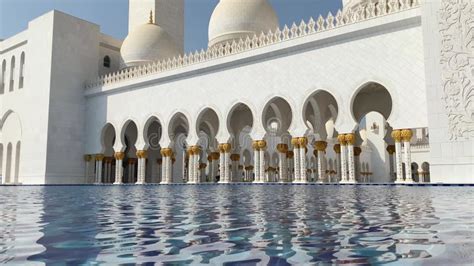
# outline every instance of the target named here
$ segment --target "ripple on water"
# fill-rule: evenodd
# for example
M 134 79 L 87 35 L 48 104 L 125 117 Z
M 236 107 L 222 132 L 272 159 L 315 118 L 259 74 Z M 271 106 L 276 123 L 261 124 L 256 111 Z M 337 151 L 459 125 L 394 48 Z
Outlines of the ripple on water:
M 469 265 L 474 259 L 474 190 L 469 187 L 409 187 L 293 186 L 234 186 L 211 185 L 207 186 L 185 186 L 17 187 L 0 187 L 0 263 L 9 264 L 67 263 L 74 264 L 100 263 L 115 264 L 138 263 L 207 264 L 225 265 L 254 264 L 386 264 Z

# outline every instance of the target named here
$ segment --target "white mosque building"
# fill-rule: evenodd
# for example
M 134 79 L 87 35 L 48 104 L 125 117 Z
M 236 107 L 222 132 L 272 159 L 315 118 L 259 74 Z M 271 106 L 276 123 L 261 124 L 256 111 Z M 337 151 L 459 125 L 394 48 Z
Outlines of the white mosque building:
M 184 54 L 184 0 L 130 0 L 129 35 L 122 41 L 101 33 L 100 26 L 57 11 L 52 11 L 29 22 L 27 30 L 0 42 L 0 174 L 2 184 L 138 184 L 266 182 L 308 183 L 474 183 L 474 2 L 468 0 L 345 0 L 339 12 L 305 18 L 290 25 L 281 25 L 269 0 L 220 0 L 210 19 L 208 48 Z

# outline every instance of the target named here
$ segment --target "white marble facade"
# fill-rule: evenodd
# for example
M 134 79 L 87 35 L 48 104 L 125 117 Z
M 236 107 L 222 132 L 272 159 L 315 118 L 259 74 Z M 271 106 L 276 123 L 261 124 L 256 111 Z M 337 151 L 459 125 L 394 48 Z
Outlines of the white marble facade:
M 254 182 L 335 183 L 474 183 L 473 78 L 473 20 L 474 4 L 468 0 L 444 1 L 391 0 L 365 1 L 344 1 L 344 8 L 335 14 L 320 15 L 285 26 L 279 26 L 277 16 L 268 0 L 243 1 L 221 0 L 210 18 L 209 47 L 200 51 L 183 53 L 184 1 L 130 0 L 129 35 L 123 42 L 101 33 L 99 26 L 57 11 L 50 12 L 30 22 L 27 30 L 0 42 L 1 81 L 0 86 L 0 175 L 3 184 L 152 183 Z

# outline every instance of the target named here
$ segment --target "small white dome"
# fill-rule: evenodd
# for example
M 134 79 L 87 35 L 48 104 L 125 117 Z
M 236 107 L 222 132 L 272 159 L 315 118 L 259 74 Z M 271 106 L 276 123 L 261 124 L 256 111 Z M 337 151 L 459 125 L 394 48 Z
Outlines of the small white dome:
M 159 60 L 170 58 L 179 54 L 179 50 L 169 34 L 164 29 L 157 25 L 152 23 L 148 23 L 137 27 L 131 32 L 129 34 L 124 41 L 121 48 L 121 54 L 124 66 L 125 67 L 130 67 L 144 64 Z
M 220 1 L 214 10 L 209 23 L 209 47 L 225 42 L 235 40 L 244 39 L 255 34 L 259 35 L 262 32 L 266 33 L 270 30 L 275 31 L 279 26 L 278 18 L 273 8 L 267 0 L 220 0 Z

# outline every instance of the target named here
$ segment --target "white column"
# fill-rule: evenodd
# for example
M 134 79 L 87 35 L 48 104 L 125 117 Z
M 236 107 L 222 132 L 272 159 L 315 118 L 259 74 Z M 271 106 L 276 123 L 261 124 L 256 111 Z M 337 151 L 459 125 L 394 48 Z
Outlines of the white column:
M 258 147 L 257 147 L 255 148 L 254 149 L 253 155 L 254 165 L 254 170 L 255 178 L 254 183 L 259 183 L 263 182 L 260 179 L 260 152 L 258 149 Z
M 355 135 L 352 133 L 350 133 L 345 135 L 345 139 L 347 144 L 347 155 L 348 155 L 347 159 L 349 176 L 349 183 L 356 183 L 355 174 L 355 166 L 354 151 Z
M 341 179 L 342 181 L 341 168 L 341 156 L 340 158 L 341 150 L 341 145 L 339 144 L 335 144 L 333 148 L 336 154 L 335 167 L 334 165 L 335 172 L 336 170 L 335 180 L 331 182 L 335 182 L 338 183 Z
M 340 173 L 341 171 L 341 183 L 346 183 L 350 180 L 348 180 L 347 171 L 347 148 L 344 134 L 340 134 L 338 137 L 338 139 L 340 143 L 340 154 L 341 158 L 340 162 L 341 168 Z
M 284 148 L 283 150 L 279 152 L 279 182 L 288 182 L 287 162 L 286 155 L 286 151 Z
M 192 147 L 191 146 L 188 150 L 187 155 L 188 153 L 188 169 L 187 173 L 188 177 L 188 183 L 192 183 L 194 182 L 193 179 L 194 177 L 193 172 L 194 168 L 193 163 L 194 156 L 192 151 Z
M 101 184 L 102 182 L 102 176 L 103 178 L 102 171 L 102 167 L 104 156 L 102 155 L 97 155 L 96 158 L 96 178 L 95 183 L 97 184 Z
M 229 165 L 231 164 L 230 157 L 230 152 L 228 151 L 227 150 L 224 154 L 224 164 L 225 182 L 227 183 L 231 182 L 230 173 L 231 166 Z
M 294 180 L 294 176 L 293 172 L 294 166 L 293 167 L 294 159 L 294 153 L 293 152 L 290 153 L 288 153 L 287 154 L 287 166 L 288 164 L 287 174 L 289 182 L 293 182 Z M 289 157 L 288 154 L 290 154 L 291 155 Z
M 107 157 L 104 161 L 104 182 L 102 183 L 108 183 L 109 175 L 109 162 Z
M 266 167 L 265 162 L 265 154 L 264 156 L 265 150 L 262 148 L 260 148 L 259 153 L 259 168 L 260 182 L 266 182 L 265 167 Z
M 293 164 L 294 168 L 294 181 L 292 182 L 298 183 L 301 181 L 300 164 L 300 154 L 299 143 L 298 138 L 294 138 L 293 137 L 292 142 L 294 154 L 294 160 Z
M 160 159 L 161 164 L 160 164 L 157 159 L 157 161 L 156 168 L 157 166 L 156 173 L 156 178 L 155 183 L 159 183 L 161 182 L 162 174 L 162 167 L 163 161 L 164 160 Z
M 396 178 L 397 176 L 395 183 L 404 183 L 403 176 L 402 152 L 402 146 L 401 141 L 402 137 L 401 134 L 401 130 L 393 130 L 391 136 L 392 134 L 392 137 L 395 141 L 395 154 L 396 174 Z
M 124 153 L 120 152 L 119 152 L 115 153 L 116 164 L 115 167 L 116 168 L 115 173 L 115 179 L 113 183 L 118 185 L 121 184 L 122 184 L 123 172 L 122 174 L 123 169 L 122 167 L 123 161 L 122 161 L 124 157 Z
M 225 176 L 225 155 L 224 151 L 221 150 L 219 160 L 219 166 L 220 178 L 219 183 L 226 183 Z
M 141 151 L 137 151 L 137 158 L 138 156 L 137 163 L 137 180 L 136 184 L 145 184 L 146 182 L 145 178 L 146 172 L 146 157 L 147 155 L 145 150 L 139 150 Z
M 172 174 L 173 167 L 173 156 L 172 154 L 168 156 L 167 161 L 167 172 L 166 174 L 167 178 L 167 182 L 169 183 L 173 183 L 173 172 Z
M 167 176 L 167 157 L 163 156 L 162 157 L 162 162 L 161 169 L 162 167 L 161 174 L 161 182 L 159 183 L 167 183 L 168 180 L 166 174 Z
M 412 163 L 411 158 L 411 146 L 410 142 L 412 137 L 412 131 L 409 129 L 404 129 L 406 130 L 402 130 L 401 135 L 402 135 L 404 150 L 404 155 L 405 171 L 406 175 L 405 180 L 406 183 L 413 183 L 411 164 Z
M 299 151 L 300 153 L 300 182 L 305 183 L 307 183 L 307 177 L 306 160 L 306 151 L 305 147 L 300 147 Z

